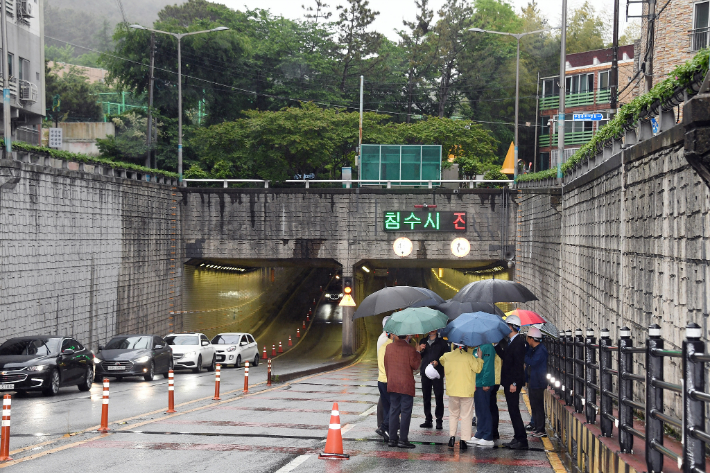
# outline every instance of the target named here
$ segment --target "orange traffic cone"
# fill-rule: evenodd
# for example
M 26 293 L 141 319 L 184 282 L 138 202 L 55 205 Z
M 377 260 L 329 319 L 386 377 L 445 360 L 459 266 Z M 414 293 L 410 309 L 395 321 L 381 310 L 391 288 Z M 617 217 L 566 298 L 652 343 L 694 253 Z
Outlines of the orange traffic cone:
M 284 352 L 283 350 L 282 343 L 283 342 L 279 341 L 278 353 L 282 353 Z
M 262 359 L 267 359 L 267 357 L 266 346 L 263 346 L 263 350 Z
M 343 453 L 343 446 L 339 413 L 337 402 L 333 404 L 325 450 L 319 457 L 321 459 L 349 459 L 349 455 Z
M 296 337 L 299 338 L 300 338 L 300 329 L 297 328 L 297 332 Z
M 292 346 L 292 340 L 290 335 L 289 334 L 288 345 L 288 346 Z

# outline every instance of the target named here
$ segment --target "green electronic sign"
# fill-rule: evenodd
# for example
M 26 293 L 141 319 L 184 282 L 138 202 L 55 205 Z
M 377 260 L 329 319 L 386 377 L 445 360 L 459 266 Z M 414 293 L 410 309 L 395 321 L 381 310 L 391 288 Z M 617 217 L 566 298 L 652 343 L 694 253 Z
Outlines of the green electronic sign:
M 384 230 L 387 232 L 466 232 L 467 220 L 467 212 L 449 211 L 384 211 Z

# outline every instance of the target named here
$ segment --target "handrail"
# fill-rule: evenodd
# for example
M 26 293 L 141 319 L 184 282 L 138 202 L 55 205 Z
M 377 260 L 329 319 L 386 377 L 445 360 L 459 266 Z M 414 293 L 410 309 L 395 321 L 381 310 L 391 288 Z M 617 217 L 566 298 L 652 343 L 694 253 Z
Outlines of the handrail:
M 392 184 L 398 184 L 406 186 L 419 185 L 426 185 L 431 189 L 434 185 L 454 183 L 463 184 L 468 184 L 471 189 L 474 184 L 485 183 L 510 184 L 515 180 L 497 180 L 475 179 L 462 180 L 456 179 L 431 179 L 427 180 L 407 179 L 352 179 L 348 180 L 336 179 L 288 179 L 283 181 L 278 182 L 290 184 L 305 184 L 305 188 L 309 188 L 311 183 L 320 183 L 343 184 L 347 188 L 351 188 L 353 184 L 358 184 L 375 185 L 380 186 L 385 185 L 390 189 Z M 228 183 L 259 183 L 264 184 L 264 188 L 268 188 L 270 183 L 278 181 L 262 179 L 208 179 L 186 178 L 182 182 L 222 183 L 224 187 L 228 187 Z

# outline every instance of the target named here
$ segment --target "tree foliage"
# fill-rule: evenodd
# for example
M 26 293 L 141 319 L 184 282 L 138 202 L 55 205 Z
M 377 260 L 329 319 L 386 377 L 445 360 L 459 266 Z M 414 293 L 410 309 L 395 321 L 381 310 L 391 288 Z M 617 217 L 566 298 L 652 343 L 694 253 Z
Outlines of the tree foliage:
M 100 84 L 90 84 L 87 78 L 78 67 L 70 67 L 68 71 L 64 72 L 61 77 L 54 72 L 46 64 L 45 69 L 45 88 L 47 99 L 48 117 L 54 121 L 98 121 L 102 116 L 102 111 L 94 94 L 104 89 Z M 58 110 L 52 110 L 53 99 L 57 95 L 60 101 Z

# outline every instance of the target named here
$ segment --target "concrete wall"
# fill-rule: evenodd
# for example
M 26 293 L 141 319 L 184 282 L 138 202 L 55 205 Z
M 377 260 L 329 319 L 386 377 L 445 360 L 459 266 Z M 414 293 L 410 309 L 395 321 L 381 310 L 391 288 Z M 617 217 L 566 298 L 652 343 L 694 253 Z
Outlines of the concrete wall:
M 181 250 L 176 199 L 171 186 L 0 159 L 0 338 L 37 333 L 73 335 L 93 348 L 115 333 L 143 331 L 166 333 L 170 330 L 169 312 L 178 305 L 181 269 L 176 254 Z
M 559 188 L 534 188 L 531 183 L 519 191 L 518 248 L 516 255 L 517 279 L 538 294 L 540 300 L 529 306 L 548 317 L 562 329 L 593 328 L 598 337 L 600 328 L 610 328 L 613 339 L 618 339 L 620 326 L 629 326 L 636 344 L 644 342 L 649 324 L 660 324 L 667 348 L 680 349 L 687 323 L 696 322 L 702 327 L 706 340 L 710 300 L 708 285 L 710 246 L 710 190 L 685 157 L 689 142 L 684 132 L 695 125 L 686 123 L 618 153 L 602 165 Z M 680 360 L 668 358 L 665 362 L 667 380 L 679 382 Z M 680 397 L 666 391 L 666 405 L 670 406 L 671 414 L 680 417 Z M 635 372 L 644 373 L 643 356 L 635 356 Z

